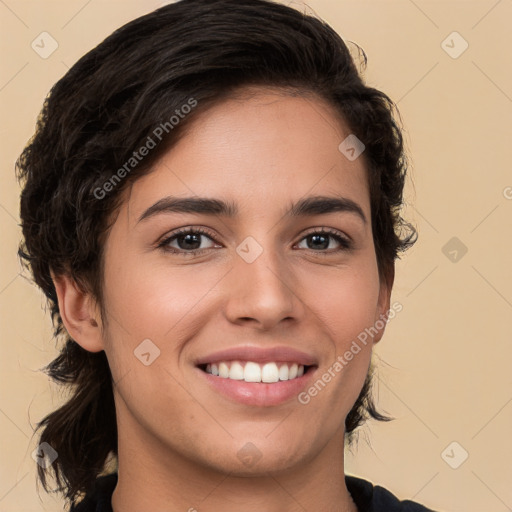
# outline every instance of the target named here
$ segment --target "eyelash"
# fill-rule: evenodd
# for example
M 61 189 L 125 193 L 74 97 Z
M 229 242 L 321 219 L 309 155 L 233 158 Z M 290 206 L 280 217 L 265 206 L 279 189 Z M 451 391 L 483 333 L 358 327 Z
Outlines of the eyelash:
M 191 234 L 197 234 L 204 235 L 211 239 L 213 242 L 217 243 L 213 236 L 209 231 L 202 228 L 183 228 L 173 233 L 158 243 L 157 247 L 167 253 L 178 254 L 185 257 L 198 256 L 213 248 L 188 250 L 170 248 L 169 244 L 180 236 Z M 337 231 L 327 228 L 323 228 L 306 233 L 301 239 L 301 241 L 309 236 L 320 234 L 329 235 L 337 241 L 342 246 L 338 249 L 328 251 L 326 250 L 321 250 L 305 249 L 317 255 L 328 256 L 343 251 L 349 251 L 352 247 L 352 243 L 346 238 L 340 235 Z

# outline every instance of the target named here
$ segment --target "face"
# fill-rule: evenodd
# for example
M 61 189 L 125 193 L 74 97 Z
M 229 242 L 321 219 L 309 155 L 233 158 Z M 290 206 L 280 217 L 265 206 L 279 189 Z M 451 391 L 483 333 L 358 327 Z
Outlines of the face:
M 249 474 L 293 468 L 342 443 L 345 418 L 361 390 L 370 362 L 372 343 L 359 344 L 359 351 L 350 358 L 344 356 L 360 333 L 372 326 L 389 307 L 389 291 L 380 283 L 372 234 L 369 193 L 363 157 L 350 162 L 337 147 L 350 133 L 322 100 L 281 95 L 267 88 L 250 97 L 226 101 L 200 115 L 179 143 L 148 174 L 133 183 L 110 232 L 105 246 L 104 301 L 107 315 L 102 338 L 113 376 L 120 438 L 124 436 L 152 451 L 152 458 L 181 458 L 211 469 Z M 293 363 L 305 366 L 305 374 L 296 378 Z M 196 203 L 172 203 L 191 197 Z M 245 382 L 262 378 L 270 382 Z M 197 203 L 200 198 L 216 202 Z

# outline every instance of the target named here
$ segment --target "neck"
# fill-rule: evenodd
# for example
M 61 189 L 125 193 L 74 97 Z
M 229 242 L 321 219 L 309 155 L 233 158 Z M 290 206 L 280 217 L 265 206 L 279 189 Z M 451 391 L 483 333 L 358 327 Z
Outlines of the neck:
M 220 471 L 214 467 L 182 455 L 153 437 L 149 438 L 147 432 L 133 422 L 124 422 L 118 434 L 118 482 L 112 497 L 113 512 L 137 512 L 141 510 L 154 510 L 200 512 L 250 512 L 262 510 L 269 512 L 302 512 L 306 510 L 321 510 L 325 512 L 358 512 L 346 487 L 343 468 L 344 461 L 343 442 L 343 433 L 334 437 L 316 457 L 305 461 L 298 466 L 277 472 L 250 476 Z

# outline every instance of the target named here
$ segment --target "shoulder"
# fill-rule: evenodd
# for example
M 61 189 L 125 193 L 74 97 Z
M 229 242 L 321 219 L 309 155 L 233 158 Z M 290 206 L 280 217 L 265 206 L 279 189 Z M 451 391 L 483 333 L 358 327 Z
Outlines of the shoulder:
M 345 475 L 345 480 L 347 488 L 351 495 L 360 512 L 436 512 L 418 503 L 408 500 L 401 501 L 389 491 L 381 486 L 375 485 L 368 481 L 354 476 Z
M 111 474 L 103 476 L 97 478 L 92 489 L 87 493 L 82 501 L 70 509 L 70 512 L 112 512 L 111 498 L 115 487 L 117 483 L 117 473 L 111 473 Z

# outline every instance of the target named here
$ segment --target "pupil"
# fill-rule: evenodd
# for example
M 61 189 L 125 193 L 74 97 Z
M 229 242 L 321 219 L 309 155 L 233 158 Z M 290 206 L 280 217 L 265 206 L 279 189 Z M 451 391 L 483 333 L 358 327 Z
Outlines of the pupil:
M 185 239 L 186 240 L 185 244 L 189 244 L 190 243 L 200 245 L 200 235 L 194 234 L 189 234 L 191 233 L 184 235 L 183 234 L 180 238 L 181 240 Z M 191 247 L 187 246 L 189 247 L 181 247 L 179 248 L 186 249 L 196 249 L 199 247 Z M 190 240 L 191 238 L 195 238 L 197 240 Z M 179 244 L 180 246 L 183 244 Z
M 323 239 L 324 241 L 324 243 L 320 245 L 323 246 L 320 248 L 327 248 L 329 244 L 328 239 L 329 238 L 323 235 L 315 234 L 317 235 L 312 235 L 311 239 L 316 241 L 319 239 Z M 318 248 L 318 245 L 316 245 L 316 248 Z

